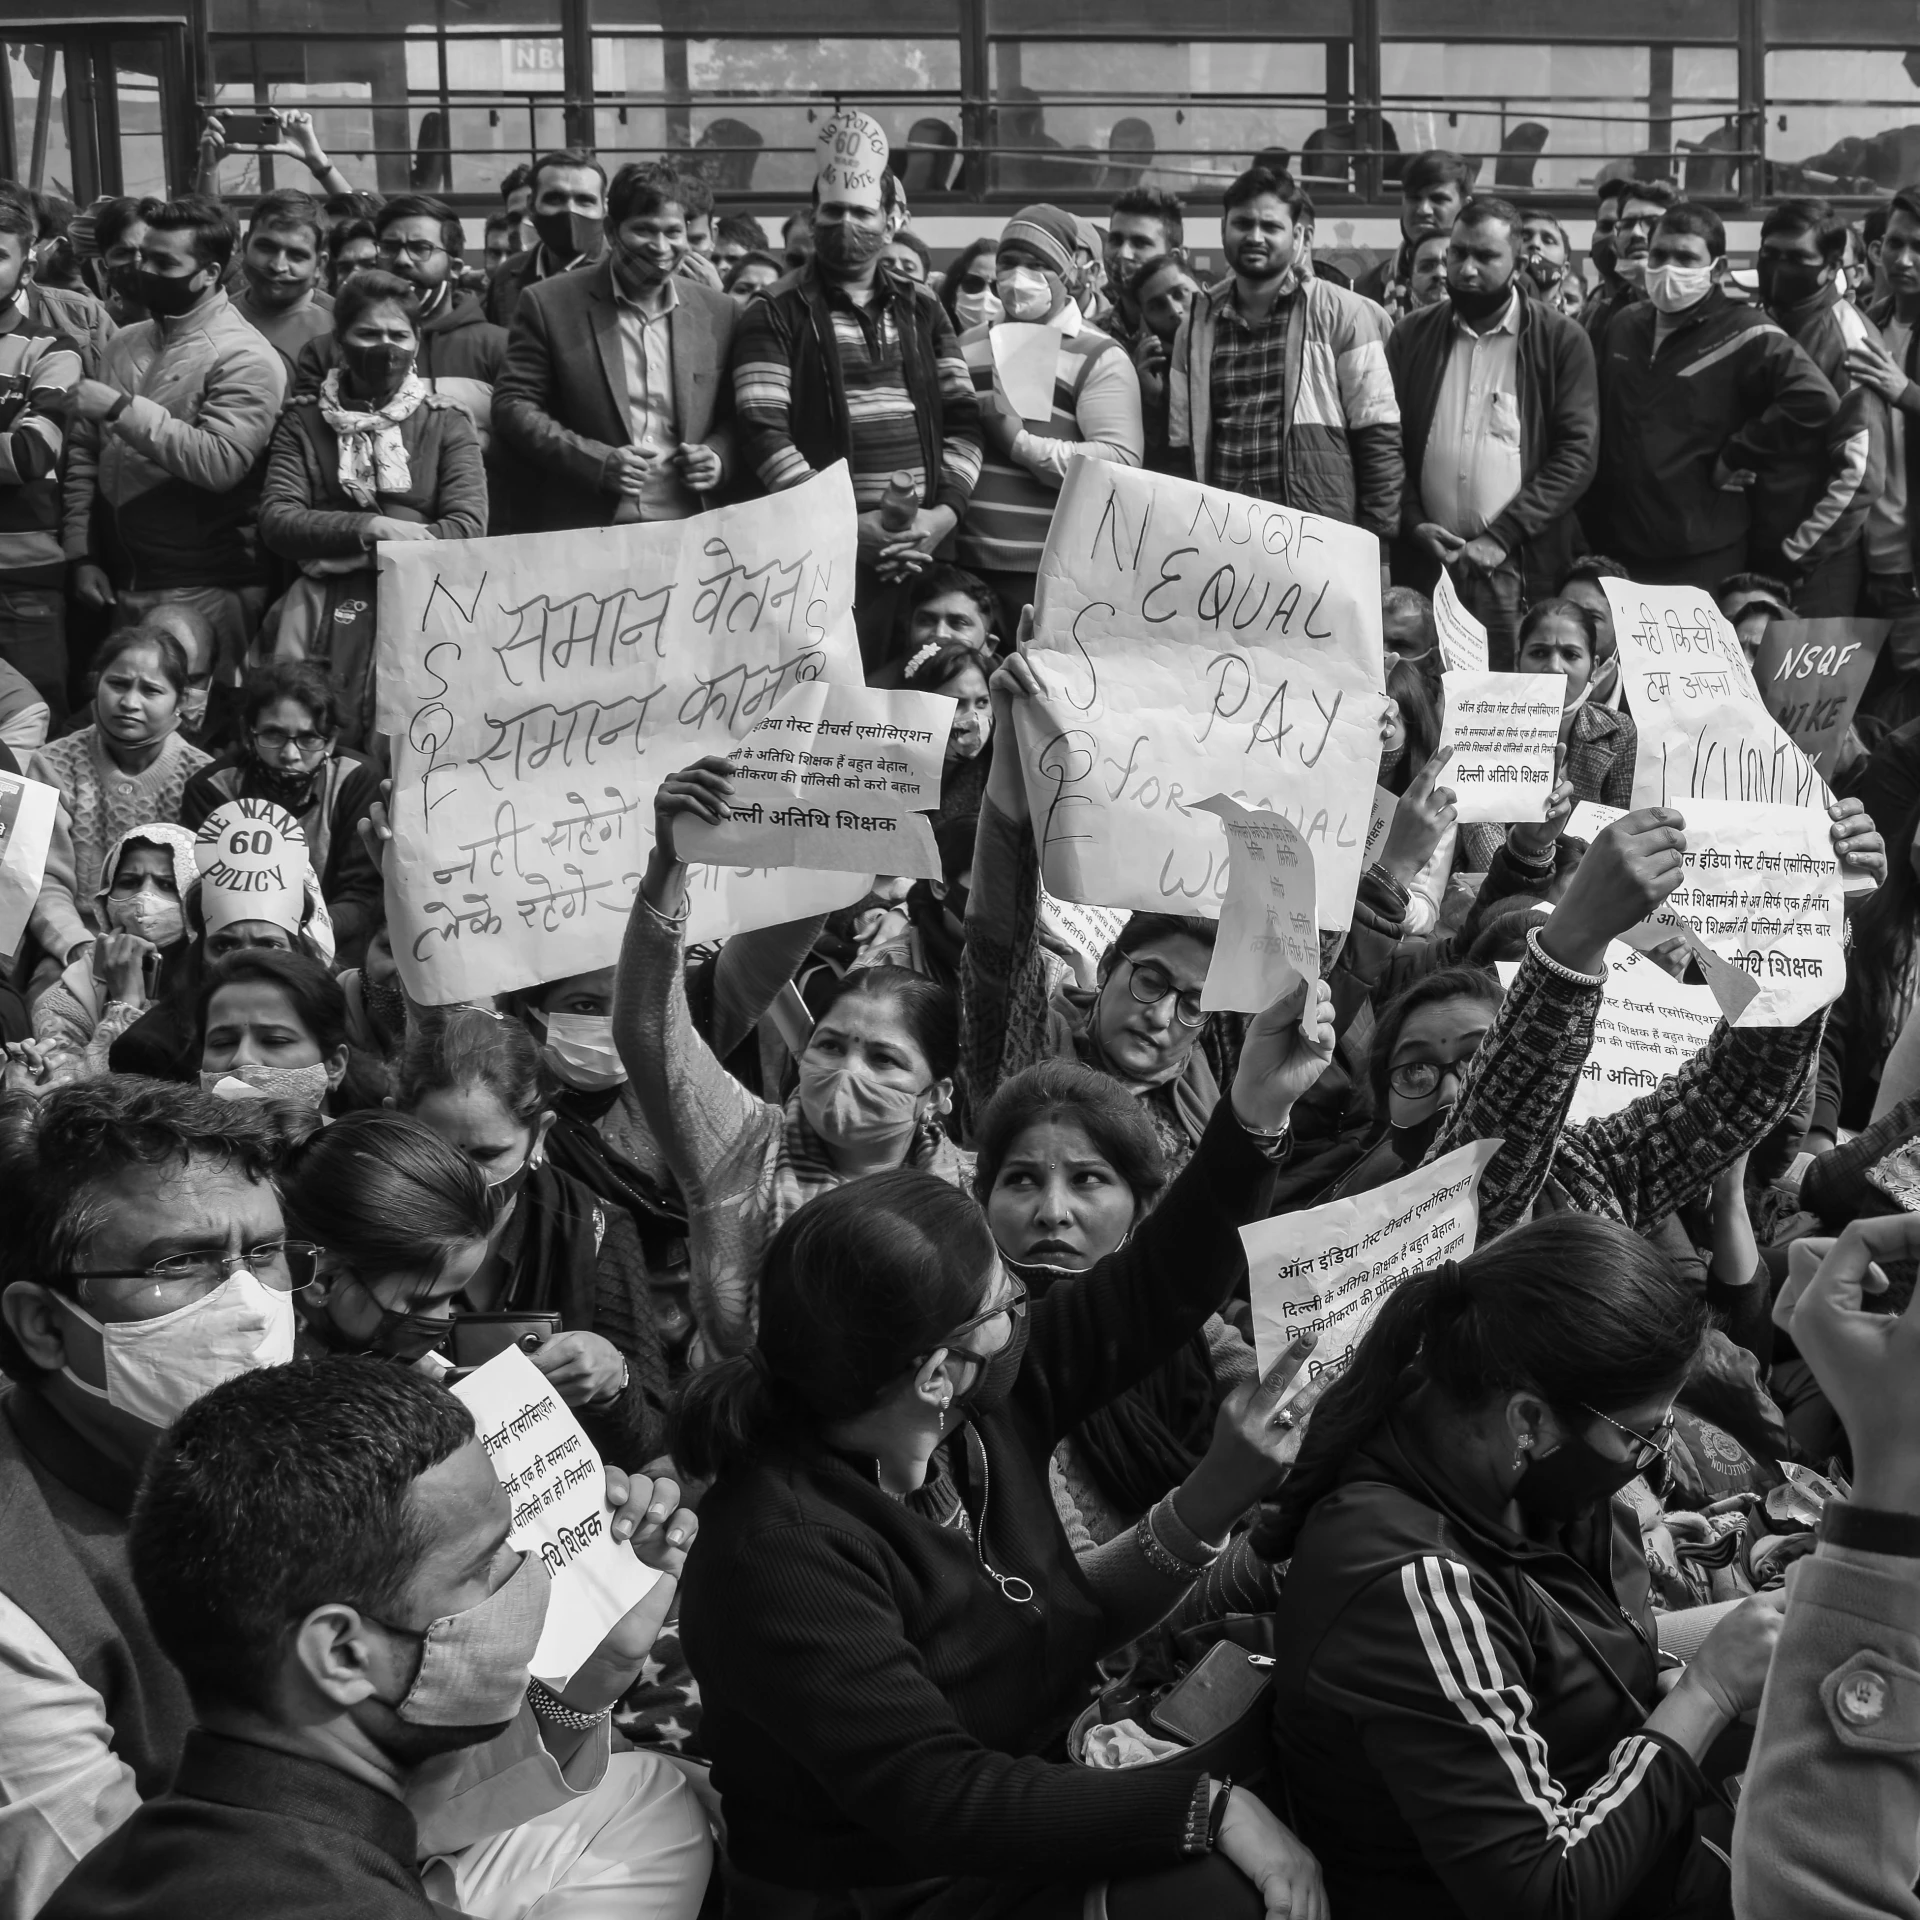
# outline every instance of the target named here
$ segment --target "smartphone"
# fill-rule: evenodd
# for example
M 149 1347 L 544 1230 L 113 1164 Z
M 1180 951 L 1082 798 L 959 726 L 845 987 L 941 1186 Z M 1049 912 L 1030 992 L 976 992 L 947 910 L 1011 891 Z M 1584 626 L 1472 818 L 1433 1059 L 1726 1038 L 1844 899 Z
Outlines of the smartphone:
M 277 118 L 271 111 L 222 109 L 213 116 L 220 122 L 228 148 L 236 149 L 265 148 L 277 145 L 281 137 L 281 129 Z
M 560 1315 L 556 1312 L 524 1312 L 460 1313 L 452 1318 L 448 1354 L 457 1369 L 471 1369 L 487 1362 L 512 1345 L 530 1353 L 560 1329 Z

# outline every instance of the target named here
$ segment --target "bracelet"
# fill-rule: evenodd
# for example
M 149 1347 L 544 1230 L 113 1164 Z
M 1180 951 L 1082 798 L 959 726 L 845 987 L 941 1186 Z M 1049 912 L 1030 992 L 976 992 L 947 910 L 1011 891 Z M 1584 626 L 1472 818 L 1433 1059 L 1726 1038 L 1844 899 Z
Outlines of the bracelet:
M 1818 1526 L 1819 1540 L 1839 1547 L 1897 1557 L 1920 1558 L 1920 1515 L 1859 1506 L 1850 1502 L 1829 1499 L 1823 1507 Z
M 1185 1558 L 1163 1539 L 1152 1524 L 1154 1513 L 1172 1500 L 1168 1494 L 1135 1525 L 1134 1534 L 1143 1556 L 1151 1569 L 1163 1577 L 1188 1583 L 1209 1569 L 1218 1557 L 1218 1550 L 1205 1548 L 1205 1557 L 1196 1561 Z
M 1234 1786 L 1231 1776 L 1220 1780 L 1218 1794 L 1214 1797 L 1208 1820 L 1205 1840 L 1206 1848 L 1210 1852 L 1216 1848 Z
M 677 915 L 668 915 L 653 905 L 642 890 L 638 895 L 639 901 L 658 926 L 677 933 L 686 927 L 691 911 L 691 893 Z
M 117 421 L 130 405 L 132 396 L 122 392 L 103 415 L 102 424 L 107 425 Z
M 1404 886 L 1389 873 L 1381 862 L 1376 861 L 1368 867 L 1364 878 L 1378 878 L 1395 896 L 1404 910 L 1411 902 L 1410 889 Z
M 1545 952 L 1541 942 L 1542 929 L 1538 926 L 1529 929 L 1526 938 L 1529 952 L 1549 973 L 1566 982 L 1590 989 L 1604 987 L 1607 975 L 1605 966 L 1599 975 L 1589 975 L 1560 963 Z
M 562 1731 L 586 1732 L 606 1720 L 612 1711 L 611 1704 L 589 1714 L 569 1707 L 539 1680 L 530 1678 L 526 1697 L 537 1719 Z
M 1242 1132 L 1255 1149 L 1271 1162 L 1278 1164 L 1287 1156 L 1292 1144 L 1291 1117 L 1277 1129 L 1271 1131 L 1253 1127 L 1240 1118 L 1236 1110 L 1234 1117 Z

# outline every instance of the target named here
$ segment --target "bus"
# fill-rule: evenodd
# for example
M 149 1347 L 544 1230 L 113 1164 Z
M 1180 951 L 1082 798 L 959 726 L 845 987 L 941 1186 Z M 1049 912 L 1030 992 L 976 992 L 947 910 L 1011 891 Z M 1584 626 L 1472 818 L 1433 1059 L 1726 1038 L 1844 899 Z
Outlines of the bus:
M 197 178 L 199 133 L 209 111 L 308 110 L 330 156 L 356 188 L 438 193 L 467 216 L 498 211 L 503 176 L 537 152 L 568 144 L 593 148 L 607 166 L 669 153 L 707 178 L 721 206 L 778 219 L 808 196 L 815 128 L 841 104 L 859 104 L 886 128 L 919 234 L 943 250 L 997 229 L 1018 204 L 1044 199 L 1096 217 L 1127 186 L 1158 185 L 1188 200 L 1190 245 L 1217 245 L 1217 192 L 1257 154 L 1286 159 L 1317 202 L 1319 252 L 1392 244 L 1398 173 L 1408 153 L 1440 146 L 1467 156 L 1479 188 L 1557 212 L 1584 245 L 1596 180 L 1618 172 L 1668 180 L 1721 209 L 1738 244 L 1766 199 L 1805 192 L 1863 209 L 1920 173 L 1920 0 L 1233 0 L 510 0 L 12 0 L 0 30 L 0 172 L 84 204 L 97 194 L 181 191 Z M 238 203 L 274 186 L 311 185 L 297 158 L 243 149 L 219 162 L 217 189 Z

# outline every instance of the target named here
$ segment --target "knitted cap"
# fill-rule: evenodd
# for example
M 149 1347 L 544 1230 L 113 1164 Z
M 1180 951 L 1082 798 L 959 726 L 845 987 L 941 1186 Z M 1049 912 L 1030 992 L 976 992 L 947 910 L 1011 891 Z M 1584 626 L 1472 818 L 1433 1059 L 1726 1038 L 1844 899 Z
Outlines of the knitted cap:
M 1001 248 L 1017 243 L 1032 249 L 1055 271 L 1064 278 L 1073 275 L 1075 249 L 1078 242 L 1078 226 L 1072 215 L 1052 205 L 1040 204 L 1024 208 L 1007 222 L 1000 239 Z

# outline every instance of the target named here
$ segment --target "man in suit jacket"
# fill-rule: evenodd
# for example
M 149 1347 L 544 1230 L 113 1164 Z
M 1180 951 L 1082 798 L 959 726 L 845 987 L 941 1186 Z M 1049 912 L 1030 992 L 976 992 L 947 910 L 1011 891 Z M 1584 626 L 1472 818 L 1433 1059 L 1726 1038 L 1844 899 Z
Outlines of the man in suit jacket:
M 534 531 L 686 517 L 703 509 L 729 476 L 733 465 L 726 372 L 736 306 L 728 297 L 675 274 L 686 247 L 686 185 L 668 165 L 653 163 L 623 167 L 609 189 L 606 225 L 610 248 L 602 264 L 528 287 L 516 308 L 503 372 L 495 389 L 496 430 L 518 465 L 515 528 Z

